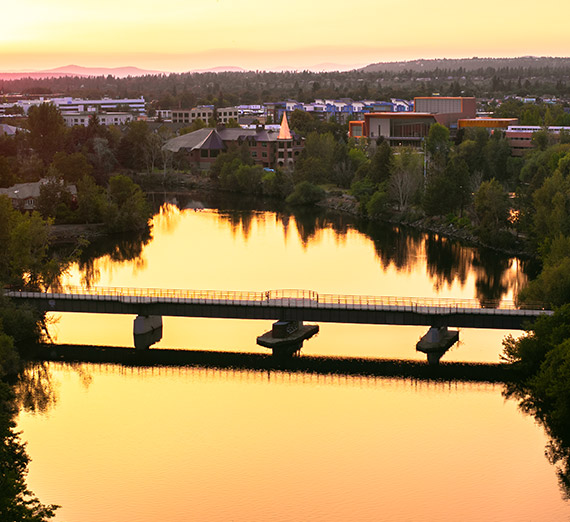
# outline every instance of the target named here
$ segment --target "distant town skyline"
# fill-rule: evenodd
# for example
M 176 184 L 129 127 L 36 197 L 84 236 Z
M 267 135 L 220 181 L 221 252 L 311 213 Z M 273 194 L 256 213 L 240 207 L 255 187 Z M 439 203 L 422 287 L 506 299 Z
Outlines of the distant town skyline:
M 4 23 L 0 35 L 0 71 L 40 70 L 75 64 L 90 67 L 112 67 L 129 66 L 171 72 L 226 66 L 268 70 L 301 69 L 332 62 L 345 69 L 363 66 L 374 62 L 437 58 L 539 56 L 564 56 L 570 54 L 570 34 L 566 27 L 570 14 L 570 4 L 548 0 L 525 10 L 525 5 L 511 0 L 498 3 L 490 0 L 482 0 L 474 7 L 445 0 L 429 6 L 417 0 L 407 0 L 396 5 L 385 0 L 362 0 L 353 6 L 337 0 L 307 2 L 291 0 L 286 4 L 259 0 L 209 0 L 172 0 L 163 6 L 147 0 L 137 1 L 86 0 L 79 4 L 71 0 L 23 0 L 3 6 Z

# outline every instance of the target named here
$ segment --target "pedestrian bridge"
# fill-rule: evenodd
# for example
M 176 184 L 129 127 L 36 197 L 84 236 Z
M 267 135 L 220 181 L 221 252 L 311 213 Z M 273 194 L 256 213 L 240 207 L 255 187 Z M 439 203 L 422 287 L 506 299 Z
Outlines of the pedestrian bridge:
M 425 298 L 327 294 L 304 290 L 272 290 L 260 292 L 205 290 L 188 290 L 98 287 L 88 288 L 67 286 L 58 291 L 40 292 L 4 290 L 5 295 L 20 302 L 27 303 L 44 312 L 69 312 L 123 314 L 142 316 L 164 316 L 256 319 L 371 324 L 443 326 L 475 328 L 506 329 L 522 329 L 525 323 L 534 320 L 537 316 L 553 312 L 541 307 L 522 307 L 511 301 L 502 301 L 495 303 L 483 303 L 475 299 Z

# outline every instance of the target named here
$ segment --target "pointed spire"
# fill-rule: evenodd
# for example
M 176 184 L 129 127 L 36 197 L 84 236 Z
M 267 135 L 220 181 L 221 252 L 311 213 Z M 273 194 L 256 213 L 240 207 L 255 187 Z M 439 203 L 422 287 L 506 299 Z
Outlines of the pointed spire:
M 283 114 L 283 118 L 281 123 L 280 130 L 278 137 L 279 140 L 291 140 L 292 136 L 290 132 L 287 118 L 286 111 Z

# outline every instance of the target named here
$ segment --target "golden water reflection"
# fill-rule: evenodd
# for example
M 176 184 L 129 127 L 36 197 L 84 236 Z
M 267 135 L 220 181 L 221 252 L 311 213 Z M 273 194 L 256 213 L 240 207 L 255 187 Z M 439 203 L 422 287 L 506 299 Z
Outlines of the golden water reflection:
M 219 290 L 311 289 L 321 293 L 426 297 L 478 298 L 485 303 L 512 299 L 525 278 L 518 260 L 486 253 L 437 236 L 386 227 L 365 225 L 359 229 L 352 218 L 343 216 L 292 214 L 286 212 L 179 209 L 176 205 L 165 204 L 153 219 L 152 236 L 115 243 L 108 248 L 95 246 L 70 271 L 65 283 L 102 286 Z M 374 357 L 420 358 L 413 347 L 426 328 L 414 327 L 322 324 L 320 335 L 304 344 L 303 353 L 331 355 L 356 355 Z M 164 318 L 164 337 L 155 347 L 262 351 L 255 344 L 256 337 L 271 327 L 271 321 Z M 132 317 L 56 314 L 59 322 L 49 330 L 59 343 L 132 346 Z M 463 330 L 460 335 L 462 344 L 445 355 L 445 360 L 498 361 L 504 331 Z
M 18 424 L 24 432 L 32 459 L 28 485 L 41 498 L 61 505 L 57 519 L 87 522 L 135 521 L 241 520 L 562 520 L 568 513 L 558 488 L 555 475 L 544 456 L 545 435 L 532 419 L 518 413 L 515 401 L 503 401 L 502 386 L 480 383 L 443 383 L 397 379 L 219 370 L 203 368 L 130 368 L 108 365 L 70 365 L 48 364 L 60 392 L 57 406 L 41 416 L 21 411 Z

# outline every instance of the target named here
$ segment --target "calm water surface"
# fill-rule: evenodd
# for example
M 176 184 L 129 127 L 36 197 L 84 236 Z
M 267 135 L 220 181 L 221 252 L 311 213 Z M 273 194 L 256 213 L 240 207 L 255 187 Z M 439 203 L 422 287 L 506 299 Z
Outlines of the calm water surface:
M 362 232 L 347 218 L 336 216 L 295 216 L 279 212 L 228 211 L 181 209 L 174 205 L 165 205 L 155 217 L 151 240 L 145 244 L 134 241 L 92 251 L 84 262 L 73 267 L 66 281 L 71 284 L 152 288 L 263 291 L 274 289 L 306 289 L 324 293 L 387 296 L 473 298 L 484 300 L 511 300 L 525 279 L 520 262 L 514 258 L 502 258 L 437 237 L 389 228 L 375 229 L 372 236 Z M 415 352 L 415 343 L 427 329 L 423 327 L 321 324 L 320 335 L 304 344 L 303 352 L 308 354 L 406 358 L 413 359 L 426 357 Z M 234 350 L 254 352 L 264 350 L 256 345 L 255 338 L 271 327 L 271 321 L 246 321 L 222 319 L 193 319 L 164 317 L 164 339 L 154 347 Z M 132 346 L 132 317 L 105 315 L 57 314 L 50 332 L 60 343 Z M 497 362 L 501 351 L 501 341 L 508 331 L 465 329 L 460 334 L 461 343 L 446 354 L 444 360 Z M 186 202 L 196 207 L 197 202 Z
M 28 485 L 43 501 L 62 505 L 57 520 L 74 522 L 224 520 L 567 520 L 570 513 L 557 484 L 555 470 L 543 456 L 547 439 L 542 428 L 502 396 L 503 386 L 480 383 L 442 383 L 411 380 L 188 368 L 124 368 L 119 366 L 51 363 L 34 376 L 51 392 L 33 412 L 22 407 L 18 424 L 32 460 Z M 342 217 L 293 216 L 282 212 L 246 212 L 185 209 L 167 204 L 155 217 L 151 241 L 97 247 L 69 272 L 69 284 L 202 289 L 255 290 L 302 288 L 325 293 L 511 299 L 525 277 L 517 259 L 496 258 L 436 237 L 387 229 L 369 235 Z M 303 345 L 304 354 L 420 359 L 413 346 L 425 328 L 321 324 L 320 334 Z M 164 338 L 156 347 L 262 352 L 254 341 L 272 322 L 164 318 Z M 50 330 L 58 342 L 132 346 L 132 317 L 59 314 Z M 461 330 L 462 344 L 445 355 L 443 360 L 498 361 L 504 332 Z M 185 201 L 181 206 L 197 207 L 197 203 Z

